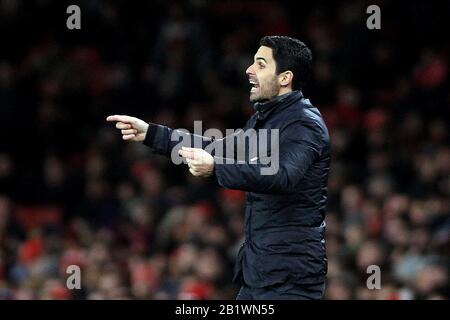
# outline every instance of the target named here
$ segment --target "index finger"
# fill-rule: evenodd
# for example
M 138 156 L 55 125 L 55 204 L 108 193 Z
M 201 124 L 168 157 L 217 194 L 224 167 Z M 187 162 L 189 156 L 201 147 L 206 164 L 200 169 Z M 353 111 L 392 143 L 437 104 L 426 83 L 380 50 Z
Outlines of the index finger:
M 109 122 L 116 121 L 125 122 L 129 123 L 132 122 L 132 117 L 124 115 L 113 115 L 109 116 L 105 119 Z

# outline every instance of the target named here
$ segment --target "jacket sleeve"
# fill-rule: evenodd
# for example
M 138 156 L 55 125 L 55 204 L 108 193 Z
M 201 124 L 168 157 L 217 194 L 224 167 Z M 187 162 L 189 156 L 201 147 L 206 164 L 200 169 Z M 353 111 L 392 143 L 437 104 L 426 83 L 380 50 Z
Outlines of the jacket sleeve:
M 149 127 L 146 135 L 143 144 L 151 148 L 155 153 L 171 157 L 170 156 L 175 147 L 179 148 L 183 147 L 198 147 L 203 149 L 213 141 L 211 138 L 197 135 L 189 133 L 187 130 L 177 129 L 173 129 L 165 126 L 152 123 L 149 123 Z
M 206 149 L 209 152 L 214 156 L 216 156 L 216 151 L 221 150 L 220 154 L 226 154 L 227 148 L 230 148 L 230 143 L 236 144 L 234 138 L 235 134 L 218 139 L 198 135 L 189 133 L 187 130 L 179 129 L 172 129 L 165 126 L 151 123 L 149 123 L 149 127 L 146 135 L 143 144 L 151 148 L 155 153 L 170 157 L 174 152 L 176 153 L 182 147 L 190 147 Z M 232 149 L 236 150 L 234 146 Z
M 278 167 L 271 164 L 263 164 L 259 161 L 255 163 L 243 163 L 223 164 L 215 162 L 215 175 L 220 186 L 231 189 L 237 189 L 251 192 L 262 193 L 282 194 L 294 192 L 297 186 L 307 171 L 314 162 L 321 155 L 323 142 L 323 133 L 319 125 L 313 122 L 309 121 L 296 120 L 285 128 L 280 134 L 280 141 L 282 141 L 279 147 Z M 261 174 L 264 167 L 267 170 L 265 174 Z

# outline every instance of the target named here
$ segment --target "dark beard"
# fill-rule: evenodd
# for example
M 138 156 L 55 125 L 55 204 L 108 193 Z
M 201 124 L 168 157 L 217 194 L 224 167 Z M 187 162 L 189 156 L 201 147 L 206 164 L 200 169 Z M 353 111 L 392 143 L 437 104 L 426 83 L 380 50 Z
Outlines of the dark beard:
M 256 98 L 254 99 L 250 98 L 250 101 L 255 103 L 258 102 L 263 102 L 268 101 L 272 99 L 278 95 L 280 88 L 280 86 L 277 81 L 277 76 L 274 76 L 270 81 L 265 88 L 264 92 L 261 91 L 260 95 Z M 261 87 L 260 88 L 260 89 L 264 87 L 265 86 Z

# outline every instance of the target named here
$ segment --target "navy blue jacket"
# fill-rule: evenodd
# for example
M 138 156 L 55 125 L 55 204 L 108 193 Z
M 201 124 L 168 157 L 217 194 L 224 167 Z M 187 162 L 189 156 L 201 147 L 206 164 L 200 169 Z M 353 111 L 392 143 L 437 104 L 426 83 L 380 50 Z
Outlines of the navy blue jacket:
M 295 91 L 266 102 L 255 104 L 256 112 L 248 121 L 243 130 L 222 139 L 207 138 L 171 129 L 160 125 L 150 124 L 144 143 L 158 153 L 169 156 L 182 146 L 200 146 L 206 150 L 212 147 L 222 146 L 225 151 L 234 144 L 234 163 L 226 163 L 217 160 L 223 158 L 223 153 L 218 157 L 214 148 L 210 153 L 214 155 L 216 160 L 214 176 L 221 187 L 247 191 L 247 202 L 245 214 L 245 234 L 246 238 L 239 251 L 236 263 L 234 279 L 244 280 L 248 286 L 258 288 L 288 281 L 300 284 L 318 283 L 325 280 L 327 265 L 324 236 L 328 173 L 330 164 L 330 144 L 328 131 L 320 113 L 300 91 Z M 247 134 L 247 139 L 242 135 L 253 130 L 257 131 L 263 128 L 269 130 L 269 137 L 274 137 L 270 130 L 278 129 L 279 139 L 277 153 L 278 165 L 272 173 L 263 175 L 261 169 L 271 167 L 260 155 L 275 156 L 273 145 L 269 143 L 257 144 L 256 157 Z M 246 150 L 243 157 L 239 158 L 238 150 Z M 179 139 L 173 137 L 174 132 Z

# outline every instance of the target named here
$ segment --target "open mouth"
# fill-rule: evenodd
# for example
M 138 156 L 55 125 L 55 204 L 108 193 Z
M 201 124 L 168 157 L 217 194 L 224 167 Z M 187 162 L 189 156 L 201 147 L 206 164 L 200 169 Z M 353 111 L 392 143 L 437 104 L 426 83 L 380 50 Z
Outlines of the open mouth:
M 259 87 L 258 83 L 254 80 L 253 79 L 249 79 L 249 82 L 251 86 L 250 92 L 256 92 Z

